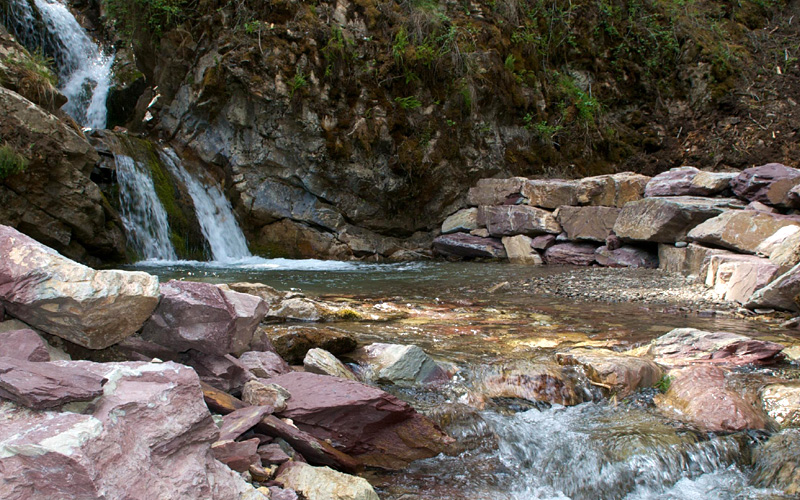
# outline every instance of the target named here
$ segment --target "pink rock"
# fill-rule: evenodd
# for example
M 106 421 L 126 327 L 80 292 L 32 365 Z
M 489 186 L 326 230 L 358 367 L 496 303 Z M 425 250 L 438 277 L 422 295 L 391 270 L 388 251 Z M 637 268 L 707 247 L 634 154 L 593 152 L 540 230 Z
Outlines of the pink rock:
M 685 166 L 683 167 L 675 168 L 657 175 L 652 178 L 647 184 L 645 190 L 645 197 L 664 196 L 674 196 L 699 195 L 706 194 L 693 190 L 692 181 L 699 171 L 696 167 Z
M 257 452 L 259 441 L 256 437 L 245 441 L 235 441 L 229 440 L 216 442 L 212 445 L 211 450 L 215 458 L 229 467 L 233 470 L 240 472 L 247 471 L 251 465 L 256 464 L 260 465 L 261 459 Z
M 43 362 L 50 361 L 50 355 L 45 341 L 35 331 L 28 329 L 24 329 L 5 332 L 0 333 L 0 357 L 9 357 L 22 360 L 36 362 Z
M 613 207 L 591 206 L 581 207 L 561 206 L 558 211 L 558 221 L 566 233 L 569 240 L 584 240 L 602 242 L 610 235 L 621 209 Z
M 256 378 L 238 359 L 230 355 L 220 356 L 212 355 L 192 350 L 181 359 L 183 363 L 193 367 L 202 381 L 224 392 L 240 392 L 245 383 Z
M 261 378 L 268 378 L 290 372 L 292 368 L 278 354 L 271 352 L 248 351 L 242 354 L 239 358 L 239 362 L 243 365 L 255 376 Z
M 595 252 L 595 256 L 598 263 L 603 266 L 612 267 L 653 268 L 657 268 L 659 263 L 657 255 L 640 248 L 629 246 L 623 246 L 613 251 L 606 246 L 598 248 Z
M 2 356 L 0 360 L 0 396 L 30 408 L 39 409 L 55 408 L 71 402 L 90 401 L 103 393 L 103 378 L 76 366 L 37 362 L 31 362 Z
M 547 249 L 556 243 L 556 236 L 551 234 L 537 236 L 533 238 L 532 248 L 539 250 L 545 250 Z
M 298 500 L 299 497 L 295 491 L 290 489 L 285 489 L 274 486 L 269 486 L 270 496 L 270 500 Z
M 734 192 L 737 196 L 752 201 L 756 201 L 775 206 L 790 206 L 791 202 L 788 198 L 789 191 L 800 183 L 800 170 L 777 163 L 770 163 L 757 167 L 745 169 L 731 184 Z
M 308 373 L 294 372 L 268 380 L 287 389 L 292 395 L 287 408 L 278 415 L 291 419 L 298 428 L 322 440 L 329 440 L 334 447 L 358 459 L 366 465 L 390 469 L 402 468 L 414 460 L 434 456 L 448 449 L 454 441 L 432 422 L 415 411 L 410 405 L 383 391 L 351 380 Z
M 595 262 L 595 255 L 596 245 L 587 243 L 559 243 L 546 250 L 543 257 L 546 264 L 551 265 L 566 265 L 589 266 Z
M 709 363 L 738 365 L 751 364 L 769 365 L 783 359 L 781 352 L 785 346 L 776 343 L 754 339 L 742 335 L 726 332 L 708 332 L 690 328 L 677 328 L 651 342 L 649 352 L 655 359 L 659 363 L 666 366 L 683 366 L 696 363 Z
M 441 254 L 448 256 L 468 258 L 505 258 L 506 254 L 505 250 L 500 240 L 495 238 L 485 238 L 471 235 L 464 233 L 453 233 L 435 238 L 433 244 L 435 250 Z
M 800 310 L 800 303 L 798 302 L 800 294 L 800 263 L 793 267 L 753 294 L 745 305 L 748 308 L 772 308 L 790 311 L 796 311 Z
M 161 285 L 162 298 L 151 318 L 145 323 L 142 333 L 142 338 L 181 351 L 192 349 L 214 355 L 239 354 L 248 350 L 256 328 L 267 312 L 268 308 L 264 300 L 258 297 L 220 288 L 208 283 L 173 281 Z
M 271 443 L 269 444 L 260 446 L 258 449 L 258 453 L 260 456 L 263 464 L 268 465 L 279 465 L 288 461 L 292 458 L 283 450 L 279 444 L 275 443 Z
M 250 406 L 235 411 L 227 415 L 223 416 L 223 423 L 220 432 L 219 441 L 234 440 L 241 436 L 261 421 L 263 417 L 272 413 L 273 409 L 271 406 Z

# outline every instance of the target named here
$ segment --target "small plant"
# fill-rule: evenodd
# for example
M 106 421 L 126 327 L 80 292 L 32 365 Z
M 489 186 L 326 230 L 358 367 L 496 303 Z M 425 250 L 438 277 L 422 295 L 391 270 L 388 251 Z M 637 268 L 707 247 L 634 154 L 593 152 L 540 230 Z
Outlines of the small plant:
M 447 118 L 446 123 L 450 128 L 455 127 L 457 124 L 457 122 L 453 120 Z
M 307 86 L 308 82 L 305 75 L 303 74 L 302 70 L 298 70 L 293 79 L 289 81 L 290 91 L 290 100 L 294 97 L 296 91 Z
M 421 107 L 422 105 L 421 101 L 415 96 L 410 96 L 406 97 L 399 97 L 395 98 L 395 102 L 404 110 L 412 110 Z
M 672 380 L 671 376 L 664 374 L 654 386 L 657 389 L 662 393 L 666 393 L 671 385 Z
M 8 144 L 7 143 L 0 146 L 0 179 L 4 179 L 10 176 L 23 172 L 28 167 L 28 159 L 24 157 Z
M 513 72 L 515 68 L 516 58 L 513 54 L 509 54 L 505 60 L 504 65 L 507 70 Z
M 353 309 L 349 308 L 340 308 L 335 313 L 336 318 L 342 320 L 359 320 L 363 319 L 363 315 L 357 311 Z

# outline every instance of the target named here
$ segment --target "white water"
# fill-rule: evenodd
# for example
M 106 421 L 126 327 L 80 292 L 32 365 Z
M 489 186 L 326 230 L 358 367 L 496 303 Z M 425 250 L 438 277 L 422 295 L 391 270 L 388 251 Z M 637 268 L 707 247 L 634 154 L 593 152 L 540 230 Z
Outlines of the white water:
M 103 53 L 100 48 L 88 35 L 80 25 L 65 4 L 59 0 L 34 0 L 48 31 L 57 47 L 58 54 L 57 61 L 60 90 L 69 100 L 62 108 L 81 125 L 87 127 L 101 129 L 106 127 L 106 102 L 111 84 L 111 70 L 114 58 Z
M 160 152 L 162 160 L 185 185 L 193 201 L 197 218 L 204 236 L 209 245 L 214 261 L 221 263 L 228 263 L 232 264 L 252 257 L 241 229 L 237 222 L 231 205 L 222 192 L 219 186 L 209 180 L 204 184 L 186 170 L 181 161 L 172 149 L 167 148 Z
M 147 260 L 158 260 L 177 261 L 177 255 L 170 239 L 170 230 L 166 213 L 156 193 L 153 181 L 149 171 L 145 166 L 139 164 L 130 157 L 123 155 L 115 155 L 117 179 L 119 184 L 120 194 L 121 216 L 127 232 L 130 244 L 141 257 Z

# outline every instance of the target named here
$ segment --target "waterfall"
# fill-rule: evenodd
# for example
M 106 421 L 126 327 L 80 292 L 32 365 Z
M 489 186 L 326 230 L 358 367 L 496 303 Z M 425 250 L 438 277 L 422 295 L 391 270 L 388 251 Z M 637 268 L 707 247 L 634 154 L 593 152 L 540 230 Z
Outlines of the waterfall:
M 166 213 L 157 195 L 153 181 L 147 167 L 135 161 L 131 157 L 116 153 L 115 158 L 117 178 L 119 184 L 121 215 L 128 235 L 129 241 L 139 255 L 148 260 L 170 260 L 175 262 L 178 258 L 170 239 L 170 230 Z
M 230 202 L 226 199 L 219 186 L 212 182 L 203 183 L 187 171 L 178 157 L 173 150 L 166 148 L 161 153 L 162 160 L 185 185 L 193 201 L 201 230 L 209 245 L 214 261 L 227 262 L 251 257 L 246 240 L 236 220 Z
M 10 6 L 12 10 L 11 15 L 14 19 L 7 19 L 6 23 L 21 42 L 31 50 L 42 50 L 55 59 L 59 81 L 59 89 L 69 100 L 62 108 L 82 126 L 99 129 L 106 128 L 106 102 L 111 85 L 111 70 L 114 58 L 110 55 L 106 55 L 79 24 L 65 3 L 60 0 L 32 0 L 35 7 L 41 17 L 40 23 L 30 5 L 24 0 L 13 0 Z M 34 29 L 38 25 L 42 26 L 44 33 Z

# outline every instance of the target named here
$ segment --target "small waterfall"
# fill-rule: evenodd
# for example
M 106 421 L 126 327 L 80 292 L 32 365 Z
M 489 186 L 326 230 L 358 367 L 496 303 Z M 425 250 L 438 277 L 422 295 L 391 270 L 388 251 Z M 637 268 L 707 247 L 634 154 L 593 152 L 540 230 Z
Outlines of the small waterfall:
M 197 218 L 201 226 L 201 230 L 209 245 L 214 261 L 223 262 L 228 262 L 251 257 L 246 240 L 236 220 L 230 203 L 226 198 L 217 184 L 208 181 L 205 185 L 187 171 L 178 157 L 173 150 L 166 148 L 161 153 L 162 160 L 185 185 L 194 203 Z
M 165 211 L 157 195 L 152 178 L 146 166 L 140 164 L 130 157 L 122 154 L 115 154 L 117 179 L 119 186 L 121 214 L 131 244 L 139 255 L 148 260 L 169 260 L 174 261 L 178 259 L 176 252 L 170 240 L 170 229 Z

